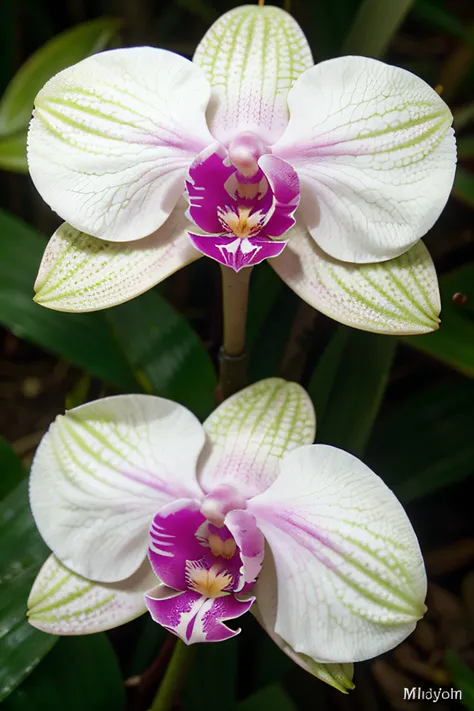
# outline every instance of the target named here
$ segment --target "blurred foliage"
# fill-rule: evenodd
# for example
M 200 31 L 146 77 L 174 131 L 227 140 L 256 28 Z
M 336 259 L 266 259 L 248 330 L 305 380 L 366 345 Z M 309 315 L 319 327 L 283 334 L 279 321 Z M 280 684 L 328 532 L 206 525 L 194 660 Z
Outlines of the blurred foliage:
M 474 439 L 472 435 L 472 405 L 474 397 L 474 270 L 472 211 L 474 204 L 474 11 L 471 0 L 286 0 L 285 4 L 304 28 L 317 62 L 349 51 L 379 57 L 412 70 L 443 91 L 453 110 L 459 138 L 459 164 L 451 204 L 426 240 L 440 272 L 443 323 L 436 333 L 401 340 L 349 330 L 307 310 L 266 265 L 261 265 L 252 276 L 247 332 L 250 381 L 279 374 L 307 385 L 318 413 L 318 439 L 362 455 L 405 502 L 421 505 L 427 496 L 453 490 L 474 473 Z M 204 419 L 213 407 L 216 378 L 214 366 L 220 341 L 219 269 L 203 260 L 137 299 L 103 313 L 60 314 L 40 307 L 32 301 L 34 281 L 47 236 L 58 223 L 40 201 L 26 175 L 26 129 L 36 91 L 57 71 L 104 47 L 151 43 L 191 57 L 197 42 L 215 18 L 235 5 L 229 0 L 95 0 L 68 0 L 60 6 L 52 0 L 3 0 L 0 33 L 0 259 L 0 323 L 12 335 L 74 366 L 75 381 L 63 390 L 69 408 L 99 394 L 139 390 L 178 400 Z M 113 647 L 105 635 L 59 640 L 30 628 L 25 617 L 26 599 L 32 582 L 47 552 L 29 513 L 24 467 L 6 441 L 0 438 L 0 698 L 6 711 L 57 709 L 125 709 L 123 678 L 127 678 L 129 709 L 145 711 L 161 677 L 169 637 L 146 617 L 112 633 Z M 304 675 L 250 619 L 239 639 L 201 649 L 182 696 L 184 711 L 220 706 L 240 711 L 309 709 L 342 708 L 330 689 Z M 451 653 L 446 662 L 455 684 L 464 691 L 466 707 L 472 708 L 473 676 L 463 661 Z M 362 690 L 353 692 L 357 709 L 386 709 Z

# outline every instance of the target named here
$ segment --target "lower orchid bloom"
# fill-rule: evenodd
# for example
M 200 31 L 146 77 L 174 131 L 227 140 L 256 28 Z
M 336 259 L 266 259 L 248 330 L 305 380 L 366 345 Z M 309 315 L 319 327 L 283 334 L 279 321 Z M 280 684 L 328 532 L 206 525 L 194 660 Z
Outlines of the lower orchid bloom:
M 418 542 L 402 506 L 384 483 L 357 458 L 332 446 L 314 445 L 315 417 L 310 398 L 301 386 L 274 378 L 252 385 L 221 404 L 203 425 L 182 405 L 150 395 L 121 395 L 89 403 L 58 417 L 43 439 L 33 462 L 30 490 L 31 508 L 40 533 L 53 552 L 37 577 L 29 599 L 29 620 L 37 628 L 56 634 L 87 634 L 119 625 L 149 610 L 153 619 L 188 643 L 224 641 L 240 632 L 225 624 L 251 610 L 274 641 L 302 667 L 343 691 L 352 688 L 352 663 L 386 652 L 407 637 L 425 612 L 426 577 Z
M 242 6 L 230 11 L 215 22 L 199 44 L 192 62 L 172 52 L 146 47 L 113 50 L 92 56 L 54 76 L 37 95 L 28 141 L 28 160 L 32 178 L 40 194 L 67 223 L 58 229 L 48 245 L 36 283 L 36 300 L 44 306 L 65 311 L 85 311 L 110 307 L 137 296 L 204 254 L 235 271 L 267 260 L 286 283 L 310 305 L 341 322 L 362 329 L 398 334 L 421 333 L 438 328 L 439 296 L 435 270 L 427 250 L 419 240 L 434 224 L 447 201 L 454 177 L 456 154 L 450 109 L 432 88 L 414 74 L 369 58 L 348 56 L 315 65 L 304 33 L 290 15 L 274 6 Z

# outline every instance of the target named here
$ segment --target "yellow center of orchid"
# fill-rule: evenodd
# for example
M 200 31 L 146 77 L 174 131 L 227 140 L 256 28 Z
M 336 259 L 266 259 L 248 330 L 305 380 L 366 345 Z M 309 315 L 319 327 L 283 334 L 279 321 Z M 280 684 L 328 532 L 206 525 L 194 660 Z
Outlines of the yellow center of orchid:
M 238 214 L 231 210 L 223 211 L 219 211 L 219 216 L 221 220 L 235 236 L 243 240 L 251 236 L 260 230 L 262 215 L 260 211 L 255 212 L 254 214 L 250 215 L 250 208 L 244 207 L 238 207 Z
M 225 596 L 231 592 L 227 589 L 232 585 L 233 577 L 226 571 L 221 569 L 217 566 L 213 566 L 209 569 L 205 569 L 197 561 L 188 561 L 186 565 L 186 575 L 188 586 L 190 589 L 205 597 L 212 598 L 217 598 Z
M 223 541 L 218 535 L 214 534 L 209 534 L 208 540 L 211 551 L 214 556 L 218 557 L 222 557 L 227 560 L 231 559 L 234 555 L 236 550 L 236 544 L 233 538 L 229 538 Z

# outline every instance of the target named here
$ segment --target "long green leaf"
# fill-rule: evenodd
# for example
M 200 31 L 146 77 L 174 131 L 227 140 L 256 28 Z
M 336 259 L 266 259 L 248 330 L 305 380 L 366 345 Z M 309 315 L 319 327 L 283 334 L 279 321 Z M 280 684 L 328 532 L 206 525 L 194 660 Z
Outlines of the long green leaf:
M 0 102 L 0 136 L 11 135 L 27 127 L 31 115 L 35 96 L 47 80 L 63 69 L 74 64 L 89 55 L 104 49 L 118 30 L 119 24 L 117 20 L 109 18 L 100 18 L 77 26 L 58 35 L 44 45 L 31 56 L 15 75 L 8 86 Z
M 0 503 L 0 698 L 0 702 L 26 678 L 56 642 L 56 637 L 39 632 L 28 624 L 26 616 L 26 601 L 37 571 L 48 554 L 48 550 L 37 531 L 29 509 L 27 489 L 27 482 L 23 481 Z
M 115 336 L 144 390 L 172 399 L 186 406 L 202 419 L 206 418 L 214 406 L 214 390 L 217 384 L 215 372 L 210 359 L 198 337 L 185 319 L 156 292 L 149 291 L 136 299 L 109 310 L 105 314 Z
M 316 367 L 309 384 L 308 389 L 316 409 L 317 423 L 317 441 L 341 447 L 355 454 L 362 454 L 367 443 L 384 394 L 397 341 L 394 337 L 352 330 L 340 325 L 336 333 Z
M 26 145 L 27 135 L 25 130 L 16 134 L 0 139 L 0 170 L 4 170 L 12 172 L 27 173 L 28 169 L 26 154 Z
M 412 5 L 413 0 L 373 0 L 363 0 L 360 6 L 351 28 L 343 45 L 343 54 L 352 54 L 378 58 L 384 55 L 391 41 Z
M 470 263 L 442 277 L 440 281 L 440 288 L 442 304 L 441 321 L 440 329 L 435 333 L 404 339 L 410 346 L 440 360 L 453 368 L 470 377 L 474 377 L 474 263 Z M 460 294 L 459 300 L 452 297 L 456 294 Z
M 394 490 L 403 502 L 409 502 L 474 474 L 474 443 L 472 423 L 472 404 L 474 400 L 474 382 L 459 377 L 459 379 L 434 386 L 416 395 L 401 404 L 376 425 L 365 458 Z
M 74 314 L 52 311 L 32 302 L 33 285 L 46 241 L 38 233 L 7 213 L 0 211 L 0 322 L 17 335 L 68 361 L 122 391 L 145 391 L 179 401 L 204 418 L 212 408 L 216 379 L 212 364 L 204 347 L 186 319 L 167 303 L 165 299 L 155 292 L 148 292 L 137 299 L 110 310 L 92 313 Z
M 25 472 L 22 463 L 6 440 L 0 435 L 0 501 L 15 488 L 25 476 Z
M 193 665 L 183 693 L 183 701 L 184 711 L 205 711 L 220 708 L 232 711 L 235 704 L 236 692 L 237 659 L 238 639 L 228 640 L 224 645 L 217 644 L 201 645 Z
M 125 695 L 118 664 L 113 649 L 105 634 L 98 634 L 85 637 L 62 638 L 53 650 L 41 663 L 21 687 L 11 694 L 2 707 L 3 711 L 69 711 L 125 711 Z

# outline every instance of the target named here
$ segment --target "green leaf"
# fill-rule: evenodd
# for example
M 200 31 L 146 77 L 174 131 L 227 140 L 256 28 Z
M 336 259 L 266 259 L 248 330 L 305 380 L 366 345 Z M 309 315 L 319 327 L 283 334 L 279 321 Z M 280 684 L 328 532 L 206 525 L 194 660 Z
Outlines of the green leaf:
M 214 390 L 217 384 L 215 372 L 209 356 L 198 337 L 185 318 L 181 315 L 156 292 L 149 291 L 134 300 L 108 310 L 105 314 L 114 334 L 144 391 L 163 396 L 185 405 L 203 420 L 214 407 Z
M 17 132 L 27 127 L 32 111 L 35 97 L 46 81 L 63 69 L 76 63 L 89 55 L 104 49 L 117 32 L 120 22 L 114 19 L 108 18 L 100 18 L 74 27 L 58 35 L 44 45 L 31 56 L 15 75 L 8 86 L 0 102 L 0 136 L 6 136 Z
M 351 330 L 344 326 L 340 326 L 317 365 L 309 384 L 308 391 L 315 406 L 317 421 L 317 442 L 329 444 L 340 447 L 358 455 L 362 454 L 367 443 L 382 401 L 389 375 L 397 340 L 393 337 Z
M 454 684 L 461 692 L 462 696 L 461 700 L 464 706 L 471 711 L 474 711 L 474 673 L 454 652 L 448 651 L 446 655 L 446 660 L 448 668 L 451 673 Z
M 0 212 L 0 322 L 18 336 L 34 343 L 123 391 L 142 390 L 181 402 L 203 419 L 212 410 L 216 378 L 210 358 L 198 337 L 185 318 L 180 314 L 157 293 L 151 291 L 130 302 L 106 311 L 78 314 L 52 311 L 32 302 L 33 285 L 46 242 L 36 231 L 4 212 Z
M 0 702 L 4 699 L 13 689 L 25 679 L 56 642 L 56 637 L 39 632 L 28 624 L 26 616 L 26 603 L 29 592 L 39 567 L 48 554 L 48 550 L 37 531 L 29 509 L 27 481 L 23 481 L 0 503 L 0 647 Z
M 183 703 L 184 711 L 207 711 L 220 708 L 230 711 L 235 707 L 237 664 L 238 638 L 224 642 L 226 644 L 206 644 L 200 645 L 183 693 Z
M 125 695 L 118 664 L 110 643 L 104 633 L 89 636 L 62 638 L 21 687 L 11 694 L 2 707 L 2 711 L 65 711 L 108 711 L 125 711 Z
M 258 334 L 255 338 L 253 346 L 250 351 L 249 376 L 249 381 L 253 382 L 278 374 L 281 361 L 288 342 L 290 332 L 297 309 L 300 302 L 294 293 L 286 285 L 280 290 L 276 290 L 277 296 L 269 306 L 266 317 L 261 323 Z
M 0 499 L 3 499 L 25 477 L 25 472 L 22 463 L 6 440 L 0 436 Z
M 132 390 L 137 388 L 137 383 L 130 366 L 110 331 L 103 313 L 77 314 L 56 313 L 44 308 L 33 302 L 33 286 L 46 242 L 40 234 L 16 218 L 0 210 L 0 322 L 20 338 L 27 340 L 60 357 L 68 360 L 75 365 L 121 390 Z
M 0 170 L 4 170 L 12 172 L 27 173 L 28 169 L 26 154 L 26 141 L 27 137 L 26 132 L 22 132 L 5 138 L 0 138 Z
M 441 323 L 439 330 L 431 334 L 408 338 L 404 339 L 410 346 L 440 360 L 453 368 L 470 377 L 474 377 L 474 263 L 470 263 L 442 277 L 440 281 L 440 287 L 442 304 Z M 467 299 L 465 304 L 454 302 L 452 297 L 456 294 L 464 295 Z
M 343 46 L 342 54 L 352 54 L 378 58 L 384 55 L 390 43 L 411 7 L 414 0 L 392 0 L 388 2 L 384 0 L 363 0 L 360 6 Z
M 474 207 L 474 176 L 467 170 L 458 165 L 456 172 L 452 193 L 455 197 L 470 207 Z
M 376 471 L 382 474 L 385 481 L 405 503 L 466 478 L 474 473 L 474 441 L 472 429 L 472 404 L 474 397 L 474 382 L 459 378 L 427 389 L 401 404 L 375 426 L 367 452 L 366 459 Z
M 237 705 L 237 711 L 263 711 L 267 709 L 274 711 L 296 711 L 297 708 L 284 688 L 281 684 L 272 684 L 261 689 L 244 700 Z

